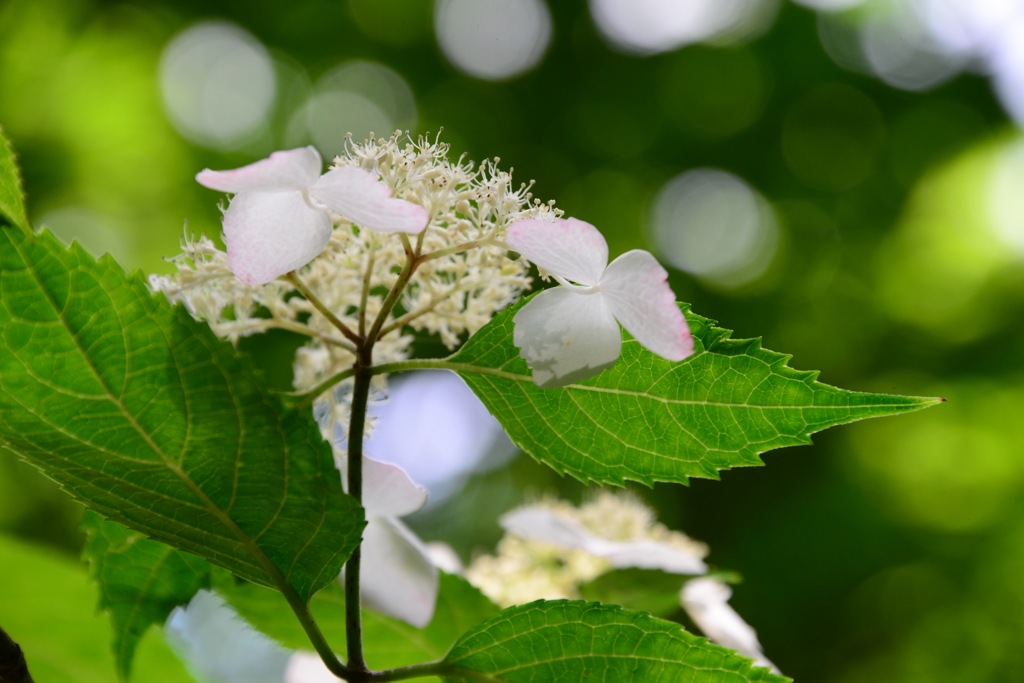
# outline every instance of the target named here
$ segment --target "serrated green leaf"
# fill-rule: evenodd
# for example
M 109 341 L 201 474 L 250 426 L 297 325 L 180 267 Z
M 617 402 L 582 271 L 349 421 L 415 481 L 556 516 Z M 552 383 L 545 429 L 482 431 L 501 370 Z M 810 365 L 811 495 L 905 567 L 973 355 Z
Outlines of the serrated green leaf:
M 10 143 L 5 136 L 2 126 L 0 128 L 0 219 L 6 218 L 16 226 L 26 231 L 30 230 L 26 213 L 21 179 L 13 150 Z
M 152 538 L 201 557 L 251 581 L 272 586 L 287 581 L 303 600 L 334 580 L 359 539 L 364 522 L 361 508 L 343 492 L 332 455 L 309 414 L 282 410 L 249 362 L 181 308 L 149 292 L 140 273 L 127 276 L 109 256 L 96 261 L 75 244 L 67 250 L 47 233 L 34 236 L 0 228 L 0 386 L 0 439 L 90 508 Z
M 713 321 L 691 313 L 687 304 L 680 304 L 695 340 L 695 354 L 681 362 L 669 362 L 646 350 L 624 330 L 622 354 L 615 366 L 581 383 L 553 389 L 537 388 L 513 341 L 513 317 L 525 301 L 502 312 L 470 338 L 461 351 L 444 361 L 419 364 L 423 367 L 448 368 L 457 371 L 499 421 L 516 445 L 561 473 L 567 473 L 583 481 L 622 485 L 626 479 L 649 484 L 659 481 L 686 483 L 691 476 L 717 479 L 719 470 L 763 464 L 758 454 L 775 448 L 811 443 L 810 435 L 825 428 L 858 420 L 915 411 L 940 403 L 943 399 L 894 396 L 847 391 L 817 382 L 818 373 L 791 369 L 786 364 L 790 357 L 761 348 L 759 339 L 731 340 L 729 331 L 715 327 Z M 414 367 L 412 362 L 397 365 Z
M 418 629 L 401 621 L 364 609 L 362 622 L 365 657 L 371 669 L 383 669 L 409 665 L 442 658 L 460 635 L 470 628 L 497 614 L 501 610 L 461 577 L 442 573 L 434 617 L 426 628 Z M 294 618 L 282 596 L 259 586 L 228 581 L 219 576 L 215 581 L 215 590 L 250 624 L 286 647 L 310 650 L 310 644 L 301 627 Z M 336 651 L 344 652 L 346 642 L 345 597 L 341 586 L 336 583 L 315 594 L 310 604 L 311 610 L 326 639 Z
M 544 681 L 579 682 L 642 681 L 646 683 L 739 683 L 751 681 L 778 683 L 791 680 L 754 665 L 751 660 L 687 632 L 678 624 L 657 619 L 647 614 L 598 603 L 559 600 L 535 602 L 510 608 L 473 629 L 460 638 L 444 660 L 451 666 L 489 675 L 494 682 L 529 683 Z
M 136 646 L 152 624 L 162 625 L 175 607 L 187 604 L 200 589 L 209 586 L 211 565 L 199 558 L 148 538 L 117 523 L 106 520 L 94 512 L 86 511 L 81 526 L 88 535 L 82 558 L 91 563 L 91 573 L 100 591 L 99 608 L 110 613 L 113 636 L 112 648 L 119 677 L 123 680 L 129 679 Z
M 652 569 L 626 568 L 608 572 L 579 587 L 580 595 L 587 601 L 618 605 L 625 608 L 649 613 L 655 616 L 665 618 L 681 609 L 680 598 L 680 590 L 688 577 Z
M 68 556 L 0 534 L 0 624 L 23 649 L 30 672 L 37 683 L 114 683 L 118 680 L 113 659 L 109 653 L 109 630 L 106 617 L 95 611 L 96 594 L 83 565 Z M 187 683 L 194 681 L 178 658 L 165 643 L 161 634 L 155 628 L 139 644 L 134 668 L 136 680 L 148 683 Z

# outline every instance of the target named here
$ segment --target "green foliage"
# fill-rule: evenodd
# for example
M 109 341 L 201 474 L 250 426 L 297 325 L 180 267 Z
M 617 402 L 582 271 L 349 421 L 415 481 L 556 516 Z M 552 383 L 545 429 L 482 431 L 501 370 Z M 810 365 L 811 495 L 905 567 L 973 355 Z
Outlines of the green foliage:
M 23 649 L 32 675 L 37 683 L 115 683 L 118 679 L 109 650 L 109 630 L 106 617 L 95 611 L 96 594 L 83 566 L 71 558 L 0 534 L 0 624 Z M 184 683 L 193 680 L 158 633 L 152 633 L 139 643 L 134 667 L 135 679 L 147 683 Z
M 665 618 L 680 610 L 680 590 L 688 577 L 651 569 L 627 568 L 610 571 L 579 587 L 581 596 L 588 601 L 617 605 L 626 608 L 649 613 L 655 616 Z
M 364 648 L 368 664 L 375 669 L 404 666 L 442 658 L 462 633 L 500 612 L 498 608 L 462 578 L 442 573 L 435 614 L 430 624 L 424 629 L 418 629 L 403 622 L 368 610 L 363 610 L 363 626 Z M 256 628 L 289 648 L 310 650 L 310 643 L 280 594 L 252 584 L 243 584 L 217 577 L 214 587 L 242 617 Z M 337 582 L 316 594 L 311 601 L 311 610 L 327 640 L 336 651 L 345 651 L 345 594 Z
M 24 230 L 29 230 L 29 226 L 24 205 L 24 196 L 20 174 L 16 164 L 14 152 L 1 127 L 0 128 L 0 220 L 5 218 Z
M 360 507 L 344 493 L 330 451 L 309 414 L 282 410 L 248 361 L 183 310 L 150 293 L 139 273 L 127 276 L 110 257 L 95 260 L 75 245 L 66 250 L 47 232 L 34 237 L 4 228 L 0 232 L 0 329 L 5 350 L 0 357 L 0 436 L 6 446 L 31 462 L 82 502 L 108 518 L 264 585 L 290 584 L 303 600 L 335 579 L 357 541 L 364 523 Z
M 695 341 L 695 355 L 679 363 L 668 362 L 643 348 L 624 331 L 623 353 L 615 366 L 583 382 L 556 389 L 537 388 L 513 343 L 513 316 L 528 299 L 500 313 L 470 339 L 460 352 L 450 358 L 447 366 L 459 373 L 521 448 L 561 473 L 568 473 L 581 480 L 620 485 L 629 478 L 649 485 L 656 481 L 687 483 L 689 476 L 719 478 L 718 470 L 763 464 L 758 454 L 775 448 L 811 443 L 810 435 L 825 428 L 862 419 L 911 412 L 937 404 L 943 399 L 907 397 L 846 391 L 817 382 L 817 372 L 797 371 L 785 365 L 791 357 L 761 348 L 759 339 L 733 340 L 710 320 L 689 312 L 689 305 L 681 304 Z
M 773 674 L 767 669 L 753 666 L 752 661 L 687 632 L 678 624 L 657 619 L 647 614 L 598 603 L 559 600 L 535 602 L 510 608 L 465 634 L 456 644 L 444 660 L 452 666 L 490 675 L 492 680 L 513 683 L 543 681 L 643 681 L 649 683 L 686 681 L 690 683 L 738 683 L 746 681 L 781 683 L 790 679 Z
M 187 604 L 198 590 L 208 585 L 211 566 L 206 561 L 152 540 L 117 523 L 105 520 L 95 512 L 87 511 L 81 525 L 89 535 L 83 557 L 92 563 L 92 575 L 99 588 L 100 595 L 99 608 L 109 612 L 113 630 L 113 648 L 118 674 L 124 680 L 128 680 L 136 647 L 152 624 L 162 625 L 175 607 Z

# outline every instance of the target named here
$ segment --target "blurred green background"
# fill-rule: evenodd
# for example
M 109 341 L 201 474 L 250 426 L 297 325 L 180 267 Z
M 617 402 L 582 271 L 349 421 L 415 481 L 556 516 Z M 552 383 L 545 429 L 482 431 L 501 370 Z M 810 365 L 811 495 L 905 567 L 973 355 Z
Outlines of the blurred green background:
M 985 0 L 807 0 L 802 4 L 769 0 L 295 0 L 285 3 L 226 0 L 3 0 L 0 4 L 0 119 L 20 156 L 33 223 L 143 271 L 164 273 L 184 231 L 218 234 L 218 197 L 192 180 L 199 169 L 239 167 L 279 149 L 314 143 L 327 158 L 340 150 L 344 133 L 432 132 L 475 160 L 497 156 L 540 196 L 604 231 L 614 255 L 633 248 L 651 249 L 669 266 L 676 295 L 742 337 L 763 336 L 766 347 L 792 354 L 795 368 L 821 370 L 822 381 L 856 390 L 945 396 L 949 403 L 923 413 L 842 427 L 816 437 L 814 446 L 769 453 L 766 467 L 724 473 L 721 480 L 642 490 L 666 523 L 710 544 L 712 562 L 744 574 L 731 604 L 757 629 L 766 653 L 787 674 L 804 681 L 1024 681 L 1024 321 L 1024 139 L 1013 119 L 1024 122 L 1024 2 Z M 412 520 L 423 538 L 448 540 L 467 558 L 499 537 L 494 519 L 530 491 L 557 491 L 578 502 L 584 490 L 524 458 L 471 480 L 461 496 Z M 0 451 L 0 531 L 75 558 L 83 541 L 75 527 L 81 510 L 29 467 Z

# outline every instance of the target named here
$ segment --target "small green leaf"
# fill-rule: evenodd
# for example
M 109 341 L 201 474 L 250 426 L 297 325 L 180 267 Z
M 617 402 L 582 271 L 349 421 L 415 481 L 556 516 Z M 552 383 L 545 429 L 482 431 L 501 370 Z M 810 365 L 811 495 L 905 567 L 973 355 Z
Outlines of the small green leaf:
M 368 664 L 375 669 L 404 666 L 442 658 L 462 633 L 498 613 L 499 609 L 465 580 L 459 577 L 442 573 L 435 614 L 430 624 L 424 629 L 418 629 L 403 622 L 368 610 L 363 610 L 364 649 Z M 304 632 L 292 615 L 282 596 L 254 584 L 241 584 L 218 577 L 215 581 L 215 588 L 242 617 L 257 629 L 289 648 L 310 650 L 310 644 Z M 311 610 L 326 639 L 336 651 L 345 652 L 345 601 L 343 589 L 336 582 L 316 594 L 311 601 Z
M 89 536 L 82 556 L 92 565 L 92 575 L 100 590 L 99 608 L 109 612 L 114 633 L 112 646 L 118 673 L 123 680 L 128 680 L 137 645 L 152 624 L 162 625 L 175 607 L 187 604 L 200 589 L 208 586 L 211 566 L 206 561 L 152 540 L 117 523 L 105 520 L 95 512 L 87 511 L 81 526 Z
M 38 683 L 114 683 L 118 680 L 113 659 L 109 652 L 109 628 L 106 617 L 97 613 L 95 607 L 96 594 L 83 565 L 68 556 L 0 534 L 0 624 L 22 648 L 31 674 Z M 145 683 L 192 683 L 192 679 L 181 662 L 166 644 L 159 630 L 153 628 L 138 646 L 134 667 L 135 679 Z
M 16 163 L 16 159 L 10 143 L 5 136 L 2 127 L 0 127 L 0 220 L 5 218 L 23 230 L 30 231 L 25 208 L 21 177 Z
M 598 603 L 559 600 L 535 602 L 507 609 L 462 636 L 445 658 L 445 662 L 456 669 L 448 674 L 458 677 L 458 669 L 487 674 L 494 682 L 531 683 L 539 681 L 557 681 L 568 683 L 595 681 L 642 681 L 646 683 L 734 683 L 753 682 L 780 683 L 790 680 L 753 665 L 753 661 L 687 632 L 678 624 L 657 619 L 647 614 Z
M 580 595 L 588 601 L 617 605 L 630 609 L 649 613 L 655 616 L 665 618 L 681 609 L 680 590 L 689 577 L 650 569 L 627 568 L 610 571 L 579 587 Z
M 764 464 L 758 454 L 780 447 L 811 443 L 810 435 L 825 428 L 862 419 L 911 412 L 940 403 L 944 399 L 907 397 L 846 391 L 817 382 L 818 373 L 794 370 L 786 365 L 790 357 L 761 348 L 759 339 L 733 340 L 712 321 L 689 312 L 689 305 L 680 304 L 695 340 L 695 354 L 681 362 L 669 362 L 644 349 L 625 330 L 622 354 L 615 366 L 583 382 L 556 389 L 542 389 L 533 384 L 528 367 L 513 344 L 513 316 L 526 300 L 500 313 L 469 339 L 463 349 L 445 361 L 421 363 L 422 367 L 448 368 L 458 372 L 522 449 L 558 471 L 585 481 L 622 485 L 626 479 L 649 484 L 658 481 L 686 483 L 691 476 L 719 479 L 718 470 Z M 397 365 L 413 368 L 415 361 Z
M 150 293 L 141 274 L 126 275 L 109 256 L 96 261 L 75 244 L 67 250 L 48 234 L 30 235 L 0 227 L 0 426 L 3 444 L 35 465 L 78 499 L 107 518 L 264 585 L 293 589 L 303 600 L 334 580 L 359 539 L 364 523 L 361 507 L 343 492 L 333 458 L 309 412 L 284 411 L 248 361 L 185 311 Z

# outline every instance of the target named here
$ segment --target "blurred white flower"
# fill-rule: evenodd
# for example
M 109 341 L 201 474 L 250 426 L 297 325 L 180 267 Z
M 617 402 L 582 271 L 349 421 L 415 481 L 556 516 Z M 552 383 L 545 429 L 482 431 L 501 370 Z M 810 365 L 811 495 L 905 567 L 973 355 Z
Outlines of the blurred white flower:
M 424 628 L 432 620 L 439 586 L 438 570 L 431 559 L 425 544 L 397 518 L 418 511 L 427 501 L 428 491 L 412 482 L 401 467 L 363 457 L 363 506 L 366 513 L 367 525 L 363 533 L 361 568 L 361 586 L 363 606 L 404 621 L 418 628 Z
M 197 679 L 214 683 L 280 683 L 292 653 L 252 627 L 217 595 L 207 590 L 200 590 L 185 608 L 178 607 L 169 616 L 164 627 L 164 634 L 171 646 L 186 663 Z
M 647 349 L 668 360 L 680 361 L 693 353 L 693 342 L 686 322 L 667 283 L 668 274 L 651 254 L 642 250 L 633 250 L 621 255 L 609 265 L 607 242 L 595 227 L 583 221 L 570 218 L 551 221 L 532 219 L 518 221 L 509 228 L 506 240 L 510 247 L 551 275 L 563 286 L 542 291 L 516 314 L 513 341 L 532 370 L 535 383 L 544 388 L 560 387 L 592 376 L 613 365 L 621 353 L 620 323 Z
M 374 459 L 399 465 L 417 482 L 429 490 L 431 507 L 459 492 L 473 473 L 487 471 L 506 463 L 517 451 L 497 421 L 463 380 L 455 372 L 432 370 L 406 373 L 390 382 L 387 400 L 371 403 L 370 414 L 376 422 L 372 437 L 366 440 L 363 453 Z
M 653 511 L 632 495 L 602 492 L 597 498 L 577 508 L 562 501 L 549 500 L 515 509 L 500 519 L 508 534 L 499 542 L 497 556 L 478 556 L 465 573 L 466 578 L 493 601 L 504 607 L 540 599 L 578 599 L 580 586 L 613 569 L 634 567 L 684 575 L 704 574 L 709 570 L 703 560 L 709 550 L 706 546 L 656 522 Z M 709 639 L 778 672 L 777 668 L 764 656 L 754 631 L 727 603 L 732 590 L 717 578 L 708 575 L 687 580 L 680 593 L 681 604 L 697 625 Z
M 630 568 L 656 569 L 671 573 L 692 575 L 703 574 L 708 570 L 702 559 L 706 552 L 705 548 L 692 542 L 670 543 L 663 539 L 607 540 L 590 531 L 579 521 L 559 514 L 553 509 L 540 505 L 520 507 L 503 516 L 499 522 L 505 530 L 526 539 L 550 543 L 567 548 L 577 548 L 597 557 L 607 559 L 612 568 Z
M 662 570 L 682 574 L 701 574 L 708 570 L 702 559 L 707 553 L 707 547 L 679 532 L 673 531 L 656 522 L 653 511 L 633 496 L 603 492 L 593 500 L 577 508 L 562 501 L 548 500 L 518 508 L 502 517 L 501 522 L 507 533 L 499 543 L 497 556 L 478 556 L 466 572 L 466 578 L 498 605 L 508 606 L 538 599 L 579 599 L 579 586 L 615 568 L 637 567 Z
M 714 577 L 701 577 L 687 582 L 680 592 L 681 604 L 692 619 L 709 639 L 754 660 L 756 665 L 769 668 L 776 673 L 781 673 L 775 665 L 765 657 L 755 632 L 735 611 L 727 602 L 733 593 L 726 584 Z
M 420 233 L 427 226 L 428 214 L 422 207 L 391 196 L 392 190 L 371 172 L 349 166 L 334 168 L 321 176 L 321 157 L 313 146 L 276 152 L 268 158 L 230 171 L 205 170 L 196 175 L 197 182 L 209 188 L 235 194 L 224 216 L 224 232 L 230 269 L 244 282 L 251 285 L 264 284 L 287 272 L 302 267 L 322 252 L 331 236 L 333 222 L 328 209 L 332 209 L 346 219 L 362 227 L 385 232 Z

